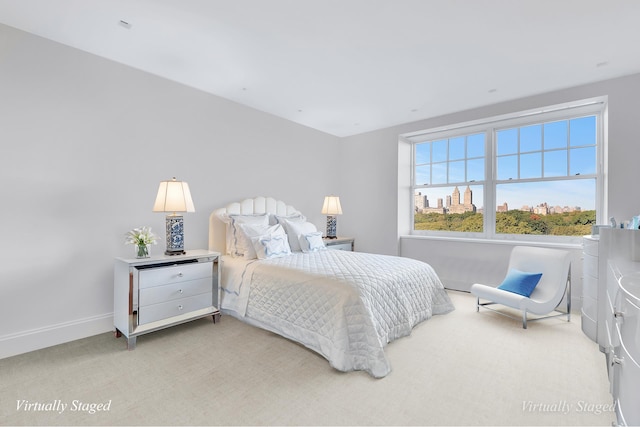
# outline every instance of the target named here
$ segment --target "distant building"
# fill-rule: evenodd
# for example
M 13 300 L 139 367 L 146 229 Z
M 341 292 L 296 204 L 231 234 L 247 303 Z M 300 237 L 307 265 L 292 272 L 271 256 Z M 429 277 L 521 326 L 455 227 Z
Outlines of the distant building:
M 422 209 L 422 213 L 435 213 L 442 214 L 446 213 L 446 211 L 443 205 L 443 199 L 438 197 L 437 202 L 437 206 L 435 207 L 426 207 Z
M 461 193 L 456 185 L 451 195 L 446 196 L 446 204 L 443 204 L 443 199 L 438 197 L 436 206 L 431 207 L 427 196 L 419 192 L 415 196 L 415 213 L 437 213 L 441 214 L 450 213 L 463 213 L 468 212 L 483 213 L 483 209 L 477 209 L 473 202 L 473 193 L 468 185 L 462 196 L 462 204 L 461 201 Z M 543 202 L 534 207 L 528 205 L 524 205 L 518 210 L 545 216 L 545 215 L 576 212 L 580 212 L 583 210 L 578 206 L 549 206 L 547 202 Z M 509 209 L 507 201 L 496 207 L 496 212 L 508 212 Z
M 414 201 L 415 211 L 417 212 L 421 212 L 423 208 L 428 207 L 428 200 L 426 195 L 422 195 L 422 194 L 423 193 L 419 192 L 414 197 Z
M 463 201 L 464 199 L 463 205 L 468 206 L 473 205 L 472 200 L 472 192 L 469 186 L 467 186 L 467 189 L 465 190 L 464 197 Z
M 437 207 L 430 207 L 429 201 L 427 196 L 419 192 L 415 197 L 415 209 L 416 213 L 437 213 L 444 214 L 445 212 L 443 205 L 443 201 L 441 197 L 437 199 Z
M 533 214 L 544 215 L 542 216 L 547 215 L 550 213 L 550 209 L 547 203 L 545 202 L 540 204 L 533 208 Z
M 463 198 L 463 203 L 460 202 L 461 195 L 457 186 L 456 186 L 451 196 L 446 196 L 446 205 L 443 205 L 443 198 L 437 198 L 437 207 L 430 207 L 428 198 L 420 192 L 414 196 L 415 198 L 414 204 L 416 213 L 438 213 L 442 214 L 449 213 L 453 213 L 476 212 L 476 207 L 472 201 L 472 191 L 468 185 L 465 191 Z
M 472 191 L 468 185 L 465 190 L 463 199 L 463 203 L 460 203 L 460 192 L 457 186 L 456 186 L 452 194 L 451 199 L 451 204 L 447 207 L 448 213 L 455 213 L 476 212 L 476 206 L 473 204 Z
M 519 209 L 522 211 L 533 213 L 540 215 L 545 215 L 566 213 L 573 212 L 581 212 L 581 208 L 577 206 L 569 207 L 571 206 L 565 206 L 563 207 L 559 205 L 553 206 L 549 206 L 547 202 L 543 202 L 534 207 L 529 207 L 528 205 L 524 205 Z
M 577 212 L 581 212 L 581 207 L 575 206 L 572 207 L 568 206 L 561 207 L 559 205 L 552 208 L 553 209 L 553 213 L 564 213 Z

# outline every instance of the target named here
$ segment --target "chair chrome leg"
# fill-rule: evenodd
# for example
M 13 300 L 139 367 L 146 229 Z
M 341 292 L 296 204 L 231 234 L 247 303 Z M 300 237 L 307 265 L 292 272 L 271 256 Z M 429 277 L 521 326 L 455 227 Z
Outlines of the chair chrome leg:
M 570 322 L 571 316 L 571 305 L 572 291 L 571 268 L 571 264 L 570 264 L 568 273 L 567 282 L 567 288 L 566 292 L 567 302 L 567 322 Z
M 527 313 L 526 309 L 524 310 L 523 311 L 523 319 L 522 317 L 523 323 L 523 329 L 527 329 Z
M 480 299 L 481 298 L 477 297 L 476 308 L 476 312 L 479 312 L 480 304 Z

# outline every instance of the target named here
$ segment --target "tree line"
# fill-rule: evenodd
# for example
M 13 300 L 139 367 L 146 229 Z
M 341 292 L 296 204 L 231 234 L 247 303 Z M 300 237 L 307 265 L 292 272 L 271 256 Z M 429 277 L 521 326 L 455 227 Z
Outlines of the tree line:
M 507 234 L 549 235 L 562 236 L 578 236 L 591 234 L 591 226 L 596 223 L 596 214 L 595 210 L 568 212 L 544 215 L 518 210 L 511 210 L 496 213 L 496 233 Z M 456 214 L 422 213 L 416 213 L 414 217 L 414 226 L 416 230 L 432 230 L 470 232 L 483 232 L 483 214 L 470 212 Z

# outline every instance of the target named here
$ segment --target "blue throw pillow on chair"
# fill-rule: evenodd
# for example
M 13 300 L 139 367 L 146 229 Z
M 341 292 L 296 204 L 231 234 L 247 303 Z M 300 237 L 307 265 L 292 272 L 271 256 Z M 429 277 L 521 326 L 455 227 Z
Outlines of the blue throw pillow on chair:
M 515 269 L 510 269 L 510 270 L 500 286 L 498 286 L 498 289 L 522 295 L 526 297 L 529 297 L 538 283 L 543 273 L 531 273 L 525 272 Z

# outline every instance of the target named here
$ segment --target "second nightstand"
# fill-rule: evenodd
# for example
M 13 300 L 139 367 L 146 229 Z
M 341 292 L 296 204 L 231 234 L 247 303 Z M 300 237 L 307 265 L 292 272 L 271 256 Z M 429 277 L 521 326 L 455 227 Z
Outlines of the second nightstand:
M 354 238 L 346 237 L 338 237 L 334 239 L 323 238 L 323 240 L 327 249 L 337 250 L 354 251 Z

